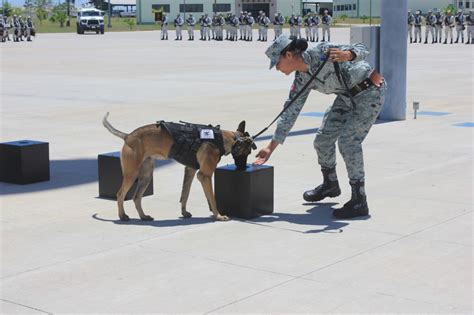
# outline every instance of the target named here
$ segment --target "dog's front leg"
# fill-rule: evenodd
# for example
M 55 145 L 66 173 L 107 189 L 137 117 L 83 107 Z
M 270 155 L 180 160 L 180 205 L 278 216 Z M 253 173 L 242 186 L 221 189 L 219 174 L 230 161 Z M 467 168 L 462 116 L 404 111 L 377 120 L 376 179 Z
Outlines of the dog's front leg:
M 215 219 L 219 221 L 226 221 L 230 219 L 226 216 L 222 215 L 218 212 L 214 193 L 212 187 L 212 172 L 210 175 L 206 174 L 201 171 L 199 171 L 197 175 L 198 180 L 201 182 L 203 189 L 214 216 Z
M 186 208 L 187 203 L 189 195 L 191 185 L 197 170 L 189 167 L 185 167 L 184 177 L 183 181 L 181 197 L 180 199 L 182 215 L 184 218 L 188 218 L 192 217 L 192 214 L 187 211 Z

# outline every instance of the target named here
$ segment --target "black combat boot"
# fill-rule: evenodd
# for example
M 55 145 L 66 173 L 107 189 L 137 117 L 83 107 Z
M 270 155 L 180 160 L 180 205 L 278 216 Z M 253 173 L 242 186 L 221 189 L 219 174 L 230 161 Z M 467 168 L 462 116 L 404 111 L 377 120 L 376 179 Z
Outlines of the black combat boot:
M 335 209 L 333 212 L 333 216 L 339 219 L 347 219 L 362 216 L 367 216 L 369 213 L 364 186 L 364 181 L 351 181 L 350 186 L 351 184 L 352 193 L 351 200 L 344 204 L 344 206 L 340 209 Z
M 452 38 L 450 44 L 453 44 L 453 40 Z
M 410 44 L 414 42 L 413 41 L 411 37 L 410 40 Z
M 443 44 L 447 44 L 447 39 L 445 39 L 445 42 L 444 40 Z
M 314 202 L 319 201 L 327 197 L 335 197 L 340 195 L 341 191 L 339 186 L 335 167 L 333 168 L 326 168 L 322 167 L 321 170 L 323 174 L 323 183 L 312 190 L 306 191 L 303 195 L 304 201 Z
M 426 38 L 424 44 L 428 44 L 428 40 Z
M 454 43 L 457 44 L 459 40 L 458 37 Z

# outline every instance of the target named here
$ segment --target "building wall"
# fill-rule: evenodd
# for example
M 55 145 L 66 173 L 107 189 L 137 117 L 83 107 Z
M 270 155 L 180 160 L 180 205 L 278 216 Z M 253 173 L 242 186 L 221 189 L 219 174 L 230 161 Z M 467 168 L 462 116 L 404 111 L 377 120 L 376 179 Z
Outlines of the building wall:
M 344 14 L 350 17 L 370 16 L 370 4 L 372 4 L 372 17 L 380 17 L 381 1 L 392 1 L 390 0 L 334 0 L 333 5 L 334 16 L 339 16 Z M 425 14 L 428 10 L 437 8 L 438 9 L 443 9 L 449 5 L 452 4 L 457 7 L 461 7 L 465 13 L 468 13 L 470 9 L 472 9 L 474 5 L 474 0 L 408 0 L 408 8 L 414 12 L 417 10 L 421 10 Z M 346 10 L 346 5 L 350 6 L 351 10 Z M 355 10 L 352 8 L 355 4 Z
M 245 7 L 256 5 L 264 5 L 268 7 L 268 14 L 271 19 L 275 13 L 281 12 L 283 16 L 289 17 L 292 13 L 299 14 L 301 13 L 301 0 L 216 0 L 137 0 L 137 22 L 140 24 L 144 24 L 155 23 L 155 15 L 152 10 L 152 5 L 169 5 L 171 11 L 167 13 L 169 18 L 172 22 L 179 12 L 179 5 L 184 3 L 189 4 L 203 4 L 203 12 L 191 12 L 198 19 L 203 13 L 213 14 L 213 4 L 230 4 L 231 8 L 230 12 L 239 15 L 245 5 Z M 185 12 L 187 17 L 189 12 Z
M 137 22 L 140 24 L 146 24 L 155 23 L 155 15 L 152 9 L 152 5 L 168 5 L 171 12 L 166 12 L 171 23 L 179 13 L 183 16 L 183 12 L 180 12 L 180 4 L 184 4 L 185 1 L 186 5 L 198 4 L 202 4 L 203 10 L 199 12 L 190 12 L 186 12 L 186 17 L 191 13 L 197 19 L 202 15 L 206 13 L 212 15 L 213 11 L 213 4 L 216 2 L 213 0 L 179 0 L 137 0 Z M 230 12 L 236 12 L 236 0 L 218 0 L 216 4 L 230 4 Z

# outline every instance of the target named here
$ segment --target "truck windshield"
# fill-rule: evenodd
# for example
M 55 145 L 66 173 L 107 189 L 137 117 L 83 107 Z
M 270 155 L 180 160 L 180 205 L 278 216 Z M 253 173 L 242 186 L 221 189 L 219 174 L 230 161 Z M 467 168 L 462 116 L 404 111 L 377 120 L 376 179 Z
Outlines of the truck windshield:
M 101 16 L 100 12 L 96 11 L 85 11 L 80 14 L 83 16 Z

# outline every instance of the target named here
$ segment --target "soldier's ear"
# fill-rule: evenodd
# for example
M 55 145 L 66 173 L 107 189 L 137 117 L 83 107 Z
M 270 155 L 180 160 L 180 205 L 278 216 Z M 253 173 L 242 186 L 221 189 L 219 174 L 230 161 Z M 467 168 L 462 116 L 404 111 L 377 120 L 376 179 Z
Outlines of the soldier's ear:
M 237 129 L 237 131 L 238 131 L 243 134 L 245 131 L 245 123 L 246 125 L 245 121 L 241 121 Z

